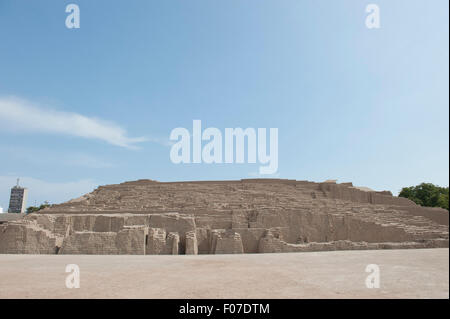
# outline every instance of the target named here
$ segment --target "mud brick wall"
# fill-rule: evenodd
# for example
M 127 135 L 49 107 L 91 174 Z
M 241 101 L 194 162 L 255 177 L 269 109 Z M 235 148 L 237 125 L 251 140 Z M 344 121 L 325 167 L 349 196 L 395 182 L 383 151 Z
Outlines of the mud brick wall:
M 371 249 L 448 247 L 448 232 L 449 218 L 448 211 L 442 209 L 421 207 L 406 199 L 393 196 L 389 191 L 378 192 L 355 187 L 350 183 L 337 184 L 333 182 L 317 183 L 305 181 L 274 179 L 248 179 L 237 181 L 217 181 L 161 183 L 156 181 L 146 180 L 103 186 L 79 198 L 44 209 L 13 221 L 7 221 L 0 225 L 0 253 L 59 254 L 204 254 L 284 252 L 347 249 Z

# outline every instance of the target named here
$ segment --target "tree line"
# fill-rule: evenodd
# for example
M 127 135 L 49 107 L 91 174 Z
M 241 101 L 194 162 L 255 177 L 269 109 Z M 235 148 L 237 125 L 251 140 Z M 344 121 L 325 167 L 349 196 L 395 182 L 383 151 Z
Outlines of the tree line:
M 404 197 L 409 199 L 413 201 L 417 204 L 422 206 L 433 207 L 440 207 L 449 210 L 449 187 L 442 187 L 435 185 L 431 183 L 421 183 L 420 185 L 402 188 L 401 192 L 399 193 L 399 197 Z

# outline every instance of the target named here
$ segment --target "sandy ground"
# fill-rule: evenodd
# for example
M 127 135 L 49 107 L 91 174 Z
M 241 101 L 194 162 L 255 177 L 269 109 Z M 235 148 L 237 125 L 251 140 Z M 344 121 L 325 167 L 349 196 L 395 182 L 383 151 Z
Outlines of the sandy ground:
M 449 249 L 420 249 L 415 250 L 344 251 L 276 254 L 215 255 L 184 256 L 135 256 L 49 255 L 0 255 L 0 298 L 449 298 Z M 67 264 L 77 264 L 80 269 L 80 288 L 67 289 L 66 278 L 69 274 L 64 271 Z M 366 288 L 366 277 L 370 274 L 365 272 L 367 264 L 378 264 L 380 271 L 380 288 Z

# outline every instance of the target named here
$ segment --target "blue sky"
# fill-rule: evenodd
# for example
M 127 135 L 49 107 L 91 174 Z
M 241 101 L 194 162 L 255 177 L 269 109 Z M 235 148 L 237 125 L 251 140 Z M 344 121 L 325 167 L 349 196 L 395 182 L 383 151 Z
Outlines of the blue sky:
M 403 187 L 427 181 L 448 187 L 449 167 L 449 21 L 447 0 L 344 1 L 256 0 L 84 1 L 48 1 L 0 0 L 0 206 L 7 210 L 10 189 L 18 176 L 30 191 L 29 205 L 47 200 L 55 203 L 79 196 L 99 185 L 146 178 L 162 181 L 238 179 L 255 177 L 259 164 L 174 164 L 170 161 L 167 141 L 172 128 L 184 127 L 192 131 L 192 120 L 201 119 L 203 127 L 232 128 L 279 128 L 279 165 L 277 177 L 318 181 L 332 179 L 396 193 Z M 380 6 L 381 29 L 367 29 L 365 6 L 374 2 Z M 81 29 L 67 29 L 65 8 L 70 2 L 80 6 Z

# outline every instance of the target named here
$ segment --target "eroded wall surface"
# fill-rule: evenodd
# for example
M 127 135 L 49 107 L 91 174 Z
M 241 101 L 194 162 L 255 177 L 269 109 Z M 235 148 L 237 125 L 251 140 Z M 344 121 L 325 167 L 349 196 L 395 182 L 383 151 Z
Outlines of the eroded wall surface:
M 394 197 L 388 192 L 367 191 L 353 187 L 351 183 L 342 184 L 273 179 L 259 180 L 164 183 L 146 180 L 99 187 L 93 192 L 82 197 L 29 215 L 22 219 L 0 224 L 0 253 L 17 254 L 221 254 L 289 252 L 334 250 L 414 248 L 448 247 L 448 210 L 421 207 L 405 198 Z

